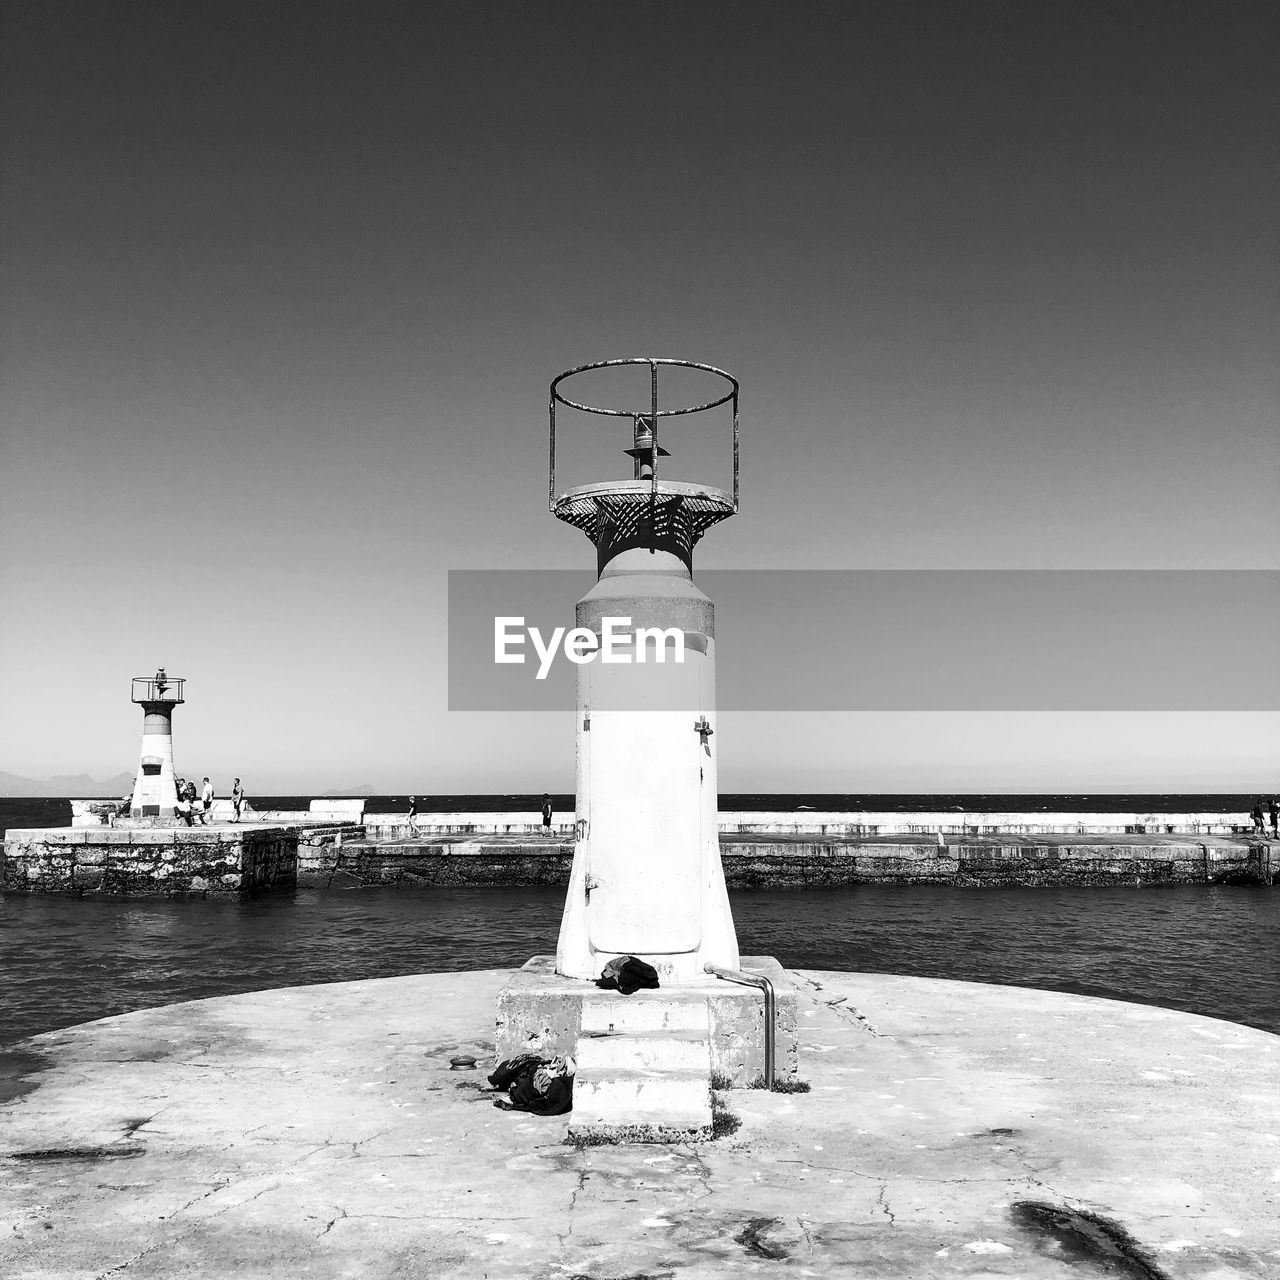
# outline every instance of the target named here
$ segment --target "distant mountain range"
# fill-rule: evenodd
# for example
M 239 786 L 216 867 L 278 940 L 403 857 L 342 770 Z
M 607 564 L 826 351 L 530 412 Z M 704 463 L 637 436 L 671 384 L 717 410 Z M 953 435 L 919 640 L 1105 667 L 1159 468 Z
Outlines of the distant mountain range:
M 117 798 L 133 790 L 135 775 L 131 773 L 121 773 L 103 780 L 95 780 L 86 774 L 74 775 L 61 775 L 46 779 L 32 779 L 0 770 L 0 798 Z M 371 796 L 380 794 L 372 784 L 361 785 L 311 794 L 331 798 Z
M 120 773 L 104 780 L 95 780 L 86 774 L 57 776 L 43 780 L 33 779 L 0 771 L 0 797 L 101 798 L 116 798 L 133 789 L 135 778 L 133 773 Z

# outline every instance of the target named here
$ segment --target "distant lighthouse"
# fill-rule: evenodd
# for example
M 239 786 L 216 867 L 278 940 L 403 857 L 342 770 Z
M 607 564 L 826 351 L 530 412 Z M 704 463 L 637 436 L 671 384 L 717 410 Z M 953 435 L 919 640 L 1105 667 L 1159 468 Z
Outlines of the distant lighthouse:
M 142 706 L 144 717 L 140 756 L 130 808 L 131 817 L 174 817 L 177 800 L 173 759 L 172 716 L 174 707 L 183 702 L 184 679 L 168 676 L 162 666 L 154 676 L 134 677 L 132 683 L 132 701 Z
M 714 606 L 692 581 L 693 548 L 706 529 L 735 513 L 738 506 L 738 382 L 714 366 L 665 358 L 641 357 L 590 364 L 559 375 L 551 384 L 550 511 L 585 532 L 597 549 L 598 582 L 576 605 L 576 626 L 595 635 L 599 659 L 577 666 L 577 840 L 555 961 L 558 974 L 595 979 L 609 960 L 631 954 L 655 966 L 663 985 L 705 981 L 704 964 L 737 968 L 739 952 L 720 860 L 718 822 Z M 555 492 L 556 405 L 626 421 L 632 475 Z M 721 407 L 732 413 L 733 492 L 658 475 L 672 419 Z M 648 367 L 648 402 L 632 408 L 601 408 L 566 398 L 565 381 L 587 371 L 628 365 Z M 705 372 L 720 395 L 702 404 L 680 407 L 660 404 L 659 371 L 671 366 Z

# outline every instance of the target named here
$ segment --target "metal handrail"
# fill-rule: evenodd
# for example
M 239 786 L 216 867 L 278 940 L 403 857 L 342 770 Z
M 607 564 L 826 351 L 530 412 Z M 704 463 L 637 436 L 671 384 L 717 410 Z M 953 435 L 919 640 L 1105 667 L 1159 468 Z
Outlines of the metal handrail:
M 764 994 L 765 1042 L 765 1088 L 773 1089 L 775 1077 L 775 1030 L 776 1008 L 774 989 L 770 979 L 765 976 L 722 967 L 707 963 L 704 967 L 704 972 L 728 981 L 759 988 Z

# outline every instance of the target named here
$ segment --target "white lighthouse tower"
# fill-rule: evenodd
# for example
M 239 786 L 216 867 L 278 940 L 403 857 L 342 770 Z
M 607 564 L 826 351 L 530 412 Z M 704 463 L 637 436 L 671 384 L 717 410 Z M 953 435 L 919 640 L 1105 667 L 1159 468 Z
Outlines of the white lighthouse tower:
M 153 677 L 134 677 L 132 684 L 132 702 L 142 705 L 144 720 L 139 763 L 130 808 L 131 817 L 173 818 L 177 801 L 173 758 L 172 715 L 174 707 L 183 702 L 184 678 L 169 677 L 161 667 Z
M 682 360 L 641 357 L 589 364 L 562 374 L 551 383 L 550 511 L 586 533 L 598 550 L 598 582 L 576 605 L 576 623 L 613 651 L 577 666 L 577 828 L 572 873 L 557 946 L 556 972 L 567 977 L 597 978 L 609 960 L 631 954 L 653 965 L 663 986 L 704 981 L 707 963 L 736 970 L 740 959 L 719 852 L 718 823 L 714 605 L 692 580 L 693 548 L 705 531 L 738 509 L 738 382 L 723 370 Z M 556 404 L 589 414 L 626 419 L 632 477 L 555 491 Z M 672 419 L 729 406 L 732 416 L 733 492 L 659 476 L 660 435 L 670 443 Z M 628 365 L 648 366 L 649 403 L 633 408 L 603 408 L 568 399 L 562 389 L 568 380 L 590 370 Z M 716 379 L 718 398 L 683 408 L 660 404 L 659 370 L 669 366 L 703 371 Z

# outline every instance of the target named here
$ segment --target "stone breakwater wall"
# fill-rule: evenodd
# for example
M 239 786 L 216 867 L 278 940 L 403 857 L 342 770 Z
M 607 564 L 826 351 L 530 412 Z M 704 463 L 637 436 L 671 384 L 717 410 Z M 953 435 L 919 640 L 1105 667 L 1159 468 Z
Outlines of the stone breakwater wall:
M 1180 837 L 1003 836 L 942 842 L 924 837 L 811 839 L 721 836 L 721 854 L 728 886 L 737 889 L 795 888 L 857 884 L 939 884 L 965 887 L 1072 885 L 1272 884 L 1280 864 L 1280 842 L 1207 837 L 1196 841 Z M 341 845 L 315 846 L 299 859 L 298 884 L 325 887 L 372 885 L 482 886 L 487 885 L 567 885 L 574 849 L 570 840 L 487 837 L 479 839 L 344 840 Z
M 300 829 L 268 826 L 242 826 L 231 829 L 169 828 L 104 829 L 72 828 L 8 831 L 0 861 L 0 889 L 5 892 L 56 893 L 102 896 L 217 896 L 296 887 Z
M 370 885 L 434 886 L 453 887 L 568 885 L 573 853 L 573 843 L 548 839 L 522 841 L 518 839 L 503 842 L 475 840 L 386 842 L 377 840 L 346 840 L 339 844 L 314 844 L 299 850 L 298 883 L 302 887 L 346 888 Z
M 826 841 L 722 838 L 720 847 L 730 888 L 781 888 L 867 883 L 938 884 L 965 887 L 1004 887 L 1208 884 L 1239 883 L 1272 884 L 1280 859 L 1280 843 L 1243 841 L 1217 837 L 1189 840 L 1184 837 L 1118 836 L 1020 836 L 1005 833 L 990 837 L 964 837 L 942 843 L 911 838 Z
M 202 896 L 302 887 L 338 888 L 371 885 L 497 886 L 567 885 L 573 856 L 573 829 L 562 826 L 552 837 L 519 833 L 429 834 L 363 822 L 335 817 L 284 824 L 257 822 L 200 827 L 88 827 L 9 831 L 0 858 L 0 891 L 97 895 Z M 727 882 L 734 889 L 796 888 L 858 884 L 936 884 L 960 886 L 1273 884 L 1280 864 L 1280 842 L 1246 834 L 1017 832 L 803 833 L 724 832 L 719 839 Z

